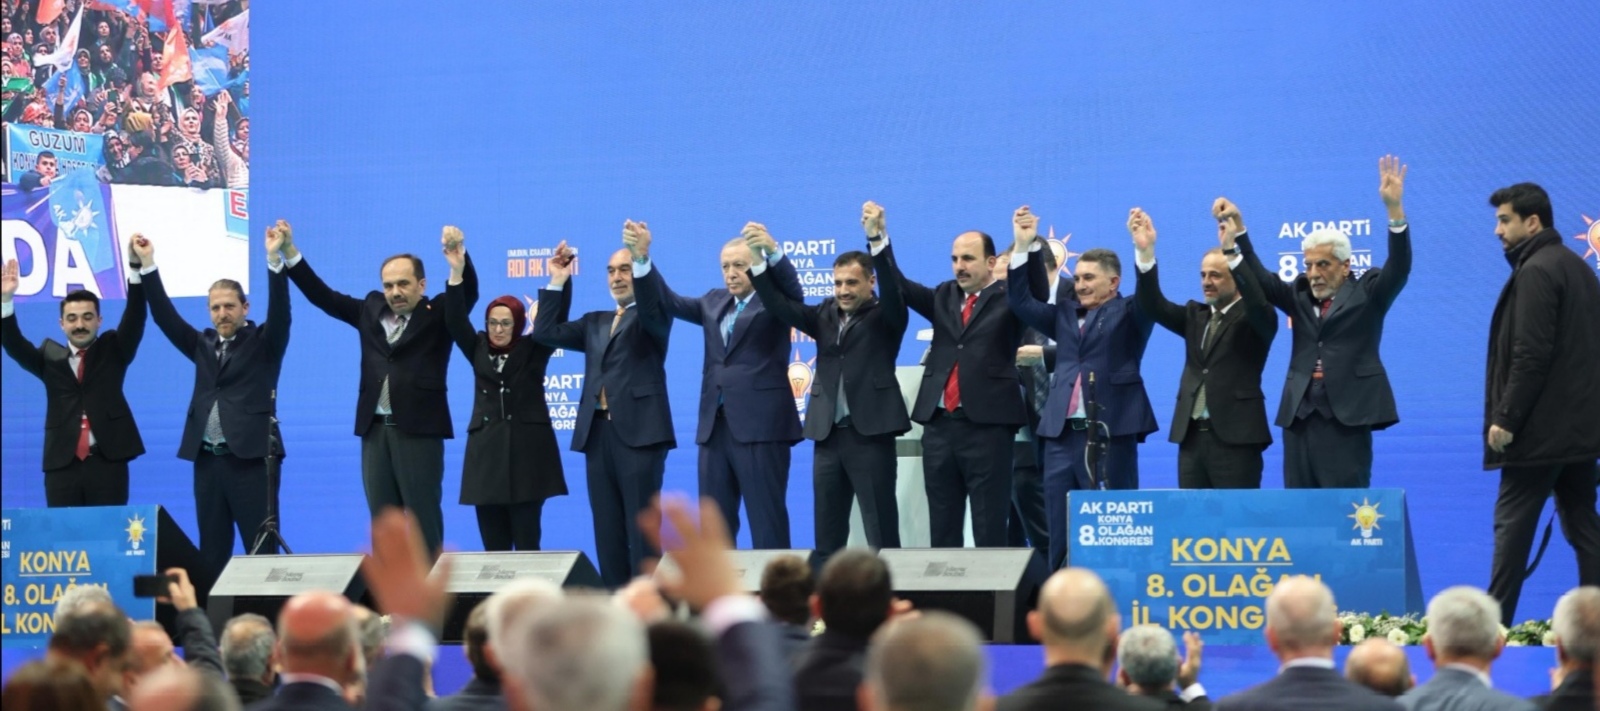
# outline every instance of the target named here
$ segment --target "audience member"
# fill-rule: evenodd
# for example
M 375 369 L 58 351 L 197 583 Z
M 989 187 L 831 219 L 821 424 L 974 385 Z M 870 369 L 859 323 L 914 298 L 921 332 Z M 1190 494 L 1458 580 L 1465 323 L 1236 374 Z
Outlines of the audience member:
M 472 675 L 467 684 L 453 695 L 430 699 L 425 707 L 430 711 L 503 711 L 506 706 L 501 694 L 500 672 L 490 661 L 488 651 L 490 632 L 488 621 L 489 599 L 475 606 L 465 622 L 463 651 L 472 669 Z
M 1501 609 L 1499 603 L 1484 591 L 1468 586 L 1459 586 L 1444 590 L 1429 602 L 1426 617 L 1429 630 L 1421 642 L 1435 667 L 1434 677 L 1425 684 L 1412 689 L 1399 697 L 1400 703 L 1410 711 L 1453 711 L 1457 709 L 1471 709 L 1475 711 L 1531 711 L 1535 707 L 1529 702 L 1494 689 L 1490 677 L 1491 664 L 1500 656 L 1506 641 L 1500 630 Z
M 1408 659 L 1404 650 L 1386 638 L 1368 638 L 1355 646 L 1346 659 L 1345 674 L 1347 679 L 1387 697 L 1399 697 L 1415 686 L 1415 676 L 1411 673 Z
M 888 567 L 877 555 L 867 549 L 846 549 L 834 555 L 824 568 L 811 601 L 812 613 L 824 623 L 824 631 L 807 642 L 794 661 L 794 681 L 799 711 L 829 711 L 857 709 L 857 691 L 864 677 L 867 648 L 870 638 L 890 616 L 893 604 L 893 588 Z
M 53 617 L 57 619 L 65 615 L 71 614 L 92 604 L 115 605 L 114 600 L 106 588 L 96 585 L 78 585 L 68 589 L 57 599 Z
M 193 668 L 180 665 L 167 665 L 147 675 L 136 688 L 131 691 L 127 711 L 239 711 L 241 707 L 239 700 L 225 681 L 213 675 L 203 674 Z
M 1547 696 L 1536 697 L 1533 702 L 1546 711 L 1588 711 L 1599 708 L 1600 700 L 1596 698 L 1594 667 L 1600 662 L 1600 586 L 1582 586 L 1567 593 L 1558 600 L 1553 614 L 1552 625 L 1557 653 L 1558 668 L 1552 672 L 1552 693 Z
M 1324 709 L 1340 711 L 1394 711 L 1400 707 L 1397 703 L 1340 676 L 1335 669 L 1332 652 L 1341 635 L 1334 595 L 1321 581 L 1305 576 L 1293 576 L 1278 584 L 1267 599 L 1266 641 L 1281 663 L 1279 673 L 1269 681 L 1223 698 L 1217 702 L 1217 707 L 1226 711 L 1248 711 L 1289 708 L 1317 711 Z
M 56 618 L 54 631 L 48 644 L 46 658 L 51 661 L 64 660 L 75 661 L 84 668 L 102 701 L 109 703 L 118 698 L 122 690 L 123 671 L 128 662 L 132 631 L 126 614 L 112 604 L 94 603 L 80 606 L 75 612 Z
M 273 656 L 277 641 L 271 622 L 259 614 L 244 613 L 229 620 L 222 633 L 220 648 L 224 670 L 241 703 L 247 705 L 271 696 L 277 677 Z
M 1173 637 L 1169 631 L 1159 625 L 1145 624 L 1133 627 L 1122 633 L 1117 647 L 1118 683 L 1131 694 L 1156 698 L 1172 709 L 1208 710 L 1211 706 L 1205 690 L 1197 681 L 1203 646 L 1198 633 L 1185 632 L 1186 656 L 1180 660 Z
M 1030 633 L 1043 644 L 1046 668 L 1041 677 L 999 700 L 1000 711 L 1050 711 L 1083 709 L 1089 711 L 1159 711 L 1165 707 L 1158 700 L 1129 695 L 1106 680 L 1117 651 L 1120 617 L 1109 591 L 1098 575 L 1085 568 L 1067 568 L 1054 573 L 1041 588 L 1037 609 L 1029 613 L 1027 620 Z
M 364 675 L 365 663 L 360 649 L 353 605 L 340 594 L 323 591 L 298 594 L 288 600 L 279 616 L 276 654 L 281 684 L 276 694 L 252 707 L 252 711 L 346 711 L 349 707 L 342 695 L 345 685 Z
M 792 664 L 811 637 L 811 614 L 810 599 L 814 590 L 814 577 L 810 565 L 799 556 L 783 555 L 770 560 L 763 572 L 760 584 L 759 597 L 773 619 L 778 623 L 783 634 L 786 657 Z
M 993 708 L 994 699 L 986 694 L 987 661 L 982 648 L 982 640 L 976 627 L 963 618 L 945 612 L 928 612 L 887 626 L 875 639 L 867 656 L 864 679 L 857 696 L 858 706 L 865 711 L 974 711 Z
M 82 666 L 71 659 L 56 656 L 27 663 L 14 671 L 0 692 L 0 711 L 106 711 L 106 703 Z
M 647 629 L 650 664 L 654 675 L 654 687 L 651 704 L 652 711 L 717 711 L 721 707 L 719 674 L 713 645 L 701 630 L 687 623 L 669 620 L 650 624 Z

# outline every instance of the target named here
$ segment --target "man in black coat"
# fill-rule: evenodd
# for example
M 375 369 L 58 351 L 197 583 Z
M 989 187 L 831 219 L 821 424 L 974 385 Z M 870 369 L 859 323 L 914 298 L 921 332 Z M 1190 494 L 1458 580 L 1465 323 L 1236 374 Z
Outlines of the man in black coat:
M 79 290 L 69 293 L 60 304 L 60 323 L 69 345 L 47 339 L 36 348 L 19 330 L 12 300 L 20 285 L 20 268 L 16 259 L 8 260 L 0 274 L 0 343 L 19 365 L 44 383 L 47 397 L 43 454 L 46 501 L 49 507 L 126 505 L 129 488 L 128 462 L 146 451 L 123 391 L 124 379 L 143 337 L 147 308 L 138 272 L 139 264 L 130 247 L 127 300 L 118 328 L 101 334 L 100 299 L 93 291 Z
M 469 360 L 474 376 L 474 401 L 463 464 L 459 504 L 474 506 L 484 551 L 539 550 L 542 530 L 542 505 L 547 498 L 568 494 L 558 445 L 545 397 L 544 380 L 548 362 L 555 349 L 523 335 L 527 321 L 522 300 L 511 294 L 491 300 L 485 312 L 485 330 L 476 332 L 469 318 L 465 290 L 466 252 L 459 242 L 444 252 L 451 269 L 444 300 L 445 325 L 461 353 Z
M 1389 215 L 1388 257 L 1385 265 L 1356 276 L 1351 274 L 1349 237 L 1334 228 L 1312 232 L 1302 243 L 1307 272 L 1286 284 L 1256 256 L 1236 207 L 1223 197 L 1214 202 L 1213 216 L 1234 224 L 1238 248 L 1272 304 L 1293 319 L 1291 360 L 1276 422 L 1284 431 L 1284 475 L 1286 488 L 1367 488 L 1372 482 L 1372 431 L 1388 428 L 1399 420 L 1393 393 L 1379 353 L 1384 318 L 1408 280 L 1412 264 L 1410 237 L 1402 202 L 1405 168 L 1394 155 L 1380 159 L 1380 193 Z
M 344 686 L 359 680 L 365 671 L 354 615 L 354 606 L 340 594 L 323 591 L 314 591 L 294 596 L 287 601 L 278 619 L 278 640 L 275 661 L 279 668 L 281 684 L 274 695 L 249 707 L 249 711 L 349 711 L 350 707 L 343 695 Z
M 923 424 L 923 465 L 929 512 L 930 546 L 962 548 L 966 514 L 970 502 L 974 543 L 979 547 L 1007 546 L 1007 520 L 1012 506 L 1012 451 L 1016 430 L 1028 420 L 1015 362 L 1024 325 L 1010 310 L 1005 293 L 1008 282 L 992 278 L 997 257 L 992 237 L 982 232 L 971 231 L 959 234 L 952 245 L 951 264 L 954 278 L 930 288 L 907 278 L 900 269 L 887 238 L 880 254 L 889 267 L 884 275 L 883 290 L 899 289 L 907 306 L 928 320 L 934 332 L 921 383 L 910 414 L 913 421 Z M 1034 261 L 1029 265 L 1042 270 L 1042 262 Z M 1027 287 L 1031 280 L 1021 280 L 1017 286 Z
M 798 711 L 852 711 L 857 708 L 857 693 L 865 674 L 866 655 L 872 636 L 889 617 L 893 608 L 893 586 L 888 566 L 876 555 L 864 549 L 847 549 L 832 557 L 824 567 L 812 599 L 813 615 L 824 622 L 824 631 L 805 644 L 794 661 L 794 683 Z
M 334 291 L 311 269 L 288 232 L 284 232 L 282 251 L 289 278 L 315 307 L 357 329 L 360 336 L 361 369 L 353 432 L 362 439 L 362 480 L 371 515 L 389 506 L 403 507 L 415 513 L 431 551 L 438 552 L 442 543 L 443 521 L 441 506 L 444 440 L 454 437 L 445 384 L 452 342 L 444 323 L 443 309 L 435 309 L 425 293 L 426 279 L 422 259 L 407 253 L 386 258 L 381 267 L 382 291 L 372 291 L 359 298 Z M 469 311 L 478 299 L 477 276 L 468 256 L 462 282 Z M 441 242 L 447 247 L 463 240 L 459 228 L 445 226 Z
M 1553 210 L 1546 191 L 1534 183 L 1522 183 L 1496 191 L 1489 200 L 1496 209 L 1496 231 L 1513 270 L 1498 299 L 1491 322 L 1486 373 L 1484 469 L 1502 471 L 1494 518 L 1495 545 L 1488 593 L 1500 601 L 1503 624 L 1511 625 L 1526 573 L 1526 563 L 1544 502 L 1553 495 L 1563 530 L 1577 555 L 1579 585 L 1600 586 L 1600 515 L 1596 511 L 1596 487 L 1600 477 L 1600 374 L 1595 355 L 1600 352 L 1600 283 L 1594 270 L 1567 247 L 1553 225 Z
M 1037 609 L 1028 614 L 1027 622 L 1030 632 L 1043 646 L 1046 668 L 1038 679 L 1000 698 L 998 711 L 1161 711 L 1166 705 L 1155 699 L 1132 695 L 1108 682 L 1107 675 L 1116 658 L 1121 620 L 1109 591 L 1101 579 L 1092 571 L 1082 568 L 1065 568 L 1053 574 L 1040 589 Z
M 1304 576 L 1294 576 L 1279 583 L 1268 597 L 1264 639 L 1282 664 L 1273 679 L 1216 701 L 1217 709 L 1227 711 L 1270 711 L 1278 709 L 1293 709 L 1310 711 L 1399 711 L 1403 708 L 1393 700 L 1346 679 L 1334 668 L 1333 651 L 1341 635 L 1334 595 L 1321 581 Z
M 547 346 L 585 353 L 585 373 L 581 399 L 570 448 L 585 455 L 587 482 L 601 576 L 607 587 L 618 588 L 640 573 L 640 562 L 655 554 L 635 521 L 662 486 L 666 455 L 675 445 L 664 365 L 672 322 L 660 302 L 659 276 L 651 273 L 634 276 L 648 251 L 650 236 L 646 223 L 624 222 L 624 248 L 610 255 L 606 275 L 616 309 L 590 312 L 568 321 L 573 254 L 562 241 L 555 257 L 550 260 L 551 284 L 540 293 L 532 338 Z
M 1586 586 L 1571 590 L 1559 599 L 1553 612 L 1552 625 L 1557 653 L 1558 669 L 1554 676 L 1555 687 L 1550 694 L 1533 698 L 1533 702 L 1545 711 L 1588 711 L 1597 707 L 1596 667 L 1600 665 L 1600 587 Z
M 1185 360 L 1169 440 L 1179 446 L 1179 484 L 1182 489 L 1260 488 L 1263 465 L 1262 452 L 1271 442 L 1260 379 L 1277 326 L 1276 315 L 1251 270 L 1244 268 L 1234 246 L 1231 222 L 1217 223 L 1223 248 L 1208 251 L 1201 263 L 1201 284 L 1205 303 L 1190 301 L 1181 307 L 1163 296 L 1155 258 L 1156 231 L 1148 214 L 1134 207 L 1128 224 L 1137 248 L 1137 283 L 1135 298 L 1157 323 L 1185 339 Z
M 481 602 L 469 613 L 464 630 L 464 652 L 472 670 L 472 676 L 460 690 L 453 694 L 428 700 L 425 707 L 426 711 L 504 711 L 507 707 L 502 691 L 500 672 L 488 656 L 489 631 L 487 623 L 487 602 Z
M 813 307 L 782 293 L 767 267 L 764 253 L 751 268 L 752 281 L 766 308 L 782 321 L 817 340 L 817 366 L 802 434 L 816 443 L 813 470 L 816 564 L 820 564 L 847 543 L 852 496 L 859 503 L 867 542 L 872 548 L 900 547 L 895 439 L 911 428 L 895 371 L 895 362 L 908 321 L 907 309 L 898 289 L 884 288 L 881 300 L 874 297 L 875 271 L 889 274 L 881 208 L 870 201 L 864 205 L 862 222 L 873 255 L 853 250 L 839 255 L 834 262 L 834 296 Z
M 200 332 L 182 319 L 167 293 L 154 257 L 155 244 L 139 235 L 134 236 L 134 249 L 140 259 L 152 317 L 167 339 L 195 365 L 194 385 L 177 456 L 193 463 L 193 483 L 202 559 L 210 576 L 219 575 L 233 555 L 235 527 L 248 550 L 267 514 L 269 498 L 276 498 L 277 490 L 269 490 L 266 466 L 267 454 L 283 456 L 272 419 L 281 364 L 288 345 L 291 316 L 287 281 L 279 253 L 288 224 L 281 221 L 267 230 L 269 312 L 273 317 L 259 326 L 248 320 L 249 303 L 239 282 L 223 278 L 212 285 L 208 293 L 208 309 L 213 327 Z M 275 540 L 258 553 L 277 553 Z

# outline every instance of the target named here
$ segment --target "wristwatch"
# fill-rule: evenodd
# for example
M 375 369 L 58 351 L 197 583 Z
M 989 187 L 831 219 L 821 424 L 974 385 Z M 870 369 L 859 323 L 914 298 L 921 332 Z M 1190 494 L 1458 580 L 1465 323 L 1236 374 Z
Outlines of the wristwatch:
M 1229 256 L 1234 256 L 1239 254 L 1239 250 L 1236 246 L 1232 248 L 1228 248 L 1221 250 L 1222 254 Z

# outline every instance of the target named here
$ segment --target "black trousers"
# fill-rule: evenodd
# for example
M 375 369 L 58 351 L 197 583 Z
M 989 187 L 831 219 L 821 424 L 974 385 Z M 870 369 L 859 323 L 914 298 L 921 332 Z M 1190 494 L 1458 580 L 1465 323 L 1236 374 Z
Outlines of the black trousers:
M 625 444 L 617 434 L 614 423 L 601 410 L 592 420 L 589 438 L 585 449 L 586 475 L 600 570 L 604 584 L 611 588 L 620 588 L 641 572 L 641 561 L 659 554 L 646 540 L 638 523 L 638 515 L 650 505 L 662 486 L 667 447 L 662 445 L 635 448 Z
M 1256 445 L 1231 445 L 1218 438 L 1208 419 L 1191 421 L 1179 449 L 1178 468 L 1179 487 L 1183 489 L 1260 489 L 1263 470 L 1262 448 Z
M 230 453 L 214 454 L 202 449 L 193 465 L 194 478 L 193 483 L 201 558 L 213 575 L 220 575 L 235 552 L 235 529 L 248 550 L 267 515 L 269 498 L 278 496 L 276 489 L 269 491 L 264 458 L 242 459 Z M 278 553 L 275 542 L 272 546 L 259 552 L 266 554 Z
M 852 498 L 859 503 L 868 544 L 875 549 L 900 547 L 898 509 L 896 491 L 897 469 L 894 435 L 864 436 L 855 431 L 847 419 L 842 423 L 836 424 L 824 440 L 816 442 L 814 452 L 814 515 L 816 550 L 814 564 L 818 568 L 848 542 Z
M 1043 459 L 1042 442 L 1035 440 L 1013 442 L 1012 510 L 1008 523 L 1008 542 L 1011 547 L 1031 546 L 1039 552 L 1042 559 L 1047 559 L 1049 548 L 1049 536 L 1044 496 L 1043 471 L 1039 464 Z
M 1067 529 L 1068 511 L 1068 496 L 1071 491 L 1095 489 L 1085 465 L 1087 431 L 1074 429 L 1070 421 L 1060 437 L 1044 439 L 1045 489 L 1046 507 L 1050 537 L 1049 556 L 1046 561 L 1051 571 L 1061 567 L 1066 561 L 1070 533 Z M 1137 437 L 1133 435 L 1109 437 L 1101 475 L 1107 483 L 1106 488 L 1113 490 L 1138 489 Z
M 512 504 L 480 505 L 474 506 L 484 551 L 540 551 L 542 507 L 544 500 Z
M 441 504 L 444 463 L 442 438 L 409 435 L 378 419 L 362 439 L 362 477 L 370 514 L 374 517 L 386 507 L 400 507 L 411 511 L 416 518 L 422 535 L 432 555 L 436 557 L 441 549 L 443 532 L 443 521 Z
M 930 545 L 936 548 L 964 548 L 965 513 L 970 499 L 975 547 L 1004 547 L 1007 543 L 1007 519 L 1009 515 L 1012 489 L 1012 453 L 1015 429 L 1009 426 L 980 424 L 965 418 L 958 409 L 955 415 L 936 409 L 933 419 L 925 424 L 922 441 L 924 475 L 929 511 Z
M 791 445 L 785 442 L 762 442 L 746 443 L 735 440 L 728 428 L 723 411 L 718 409 L 709 440 L 699 448 L 698 473 L 700 494 L 716 501 L 729 528 L 730 537 L 736 541 L 740 528 L 739 505 L 742 497 L 749 522 L 753 549 L 791 549 L 790 524 L 786 501 L 790 465 Z
M 1309 416 L 1296 418 L 1284 431 L 1284 488 L 1367 488 L 1371 485 L 1372 467 L 1372 432 L 1370 426 L 1347 426 L 1319 412 L 1313 412 Z
M 64 467 L 44 472 L 44 479 L 47 507 L 110 506 L 126 505 L 129 497 L 129 473 L 127 461 L 113 462 L 106 459 L 94 448 L 87 459 L 73 461 Z
M 1526 566 L 1545 501 L 1553 495 L 1563 533 L 1576 551 L 1580 586 L 1600 586 L 1600 515 L 1596 512 L 1597 486 L 1600 482 L 1600 468 L 1595 461 L 1528 467 L 1504 466 L 1494 514 L 1494 547 L 1488 593 L 1501 602 L 1502 623 L 1511 626 L 1523 586 Z

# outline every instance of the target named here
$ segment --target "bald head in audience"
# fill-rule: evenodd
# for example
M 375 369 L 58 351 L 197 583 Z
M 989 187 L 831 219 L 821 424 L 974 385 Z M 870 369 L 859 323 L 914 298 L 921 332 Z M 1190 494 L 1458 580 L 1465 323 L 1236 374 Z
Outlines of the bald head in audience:
M 1403 649 L 1385 638 L 1369 638 L 1357 645 L 1346 659 L 1345 674 L 1347 679 L 1389 697 L 1398 697 L 1415 685 L 1415 679 L 1410 670 L 1408 660 Z
M 146 675 L 128 698 L 128 711 L 239 711 L 241 706 L 233 692 L 221 679 L 200 673 L 181 664 L 162 666 Z
M 860 688 L 857 701 L 861 711 L 975 711 L 992 708 L 994 700 L 985 693 L 987 667 L 979 631 L 967 620 L 948 613 L 928 610 L 918 617 L 894 623 L 884 628 L 869 649 L 864 680 Z
M 1337 618 L 1337 607 L 1331 590 L 1319 580 L 1304 576 L 1295 576 L 1282 580 L 1268 597 L 1265 636 L 1269 646 L 1281 662 L 1313 657 L 1331 659 L 1340 636 L 1340 624 Z
M 291 597 L 279 615 L 277 659 L 284 673 L 317 675 L 343 685 L 363 676 L 365 667 L 359 644 L 354 607 L 343 595 L 322 591 L 315 591 Z
M 1070 663 L 1082 664 L 1104 671 L 1108 669 L 1115 656 L 1121 621 L 1109 590 L 1096 573 L 1084 568 L 1067 568 L 1054 573 L 1041 588 L 1038 606 L 1028 617 L 1029 631 L 1045 646 L 1047 667 Z

